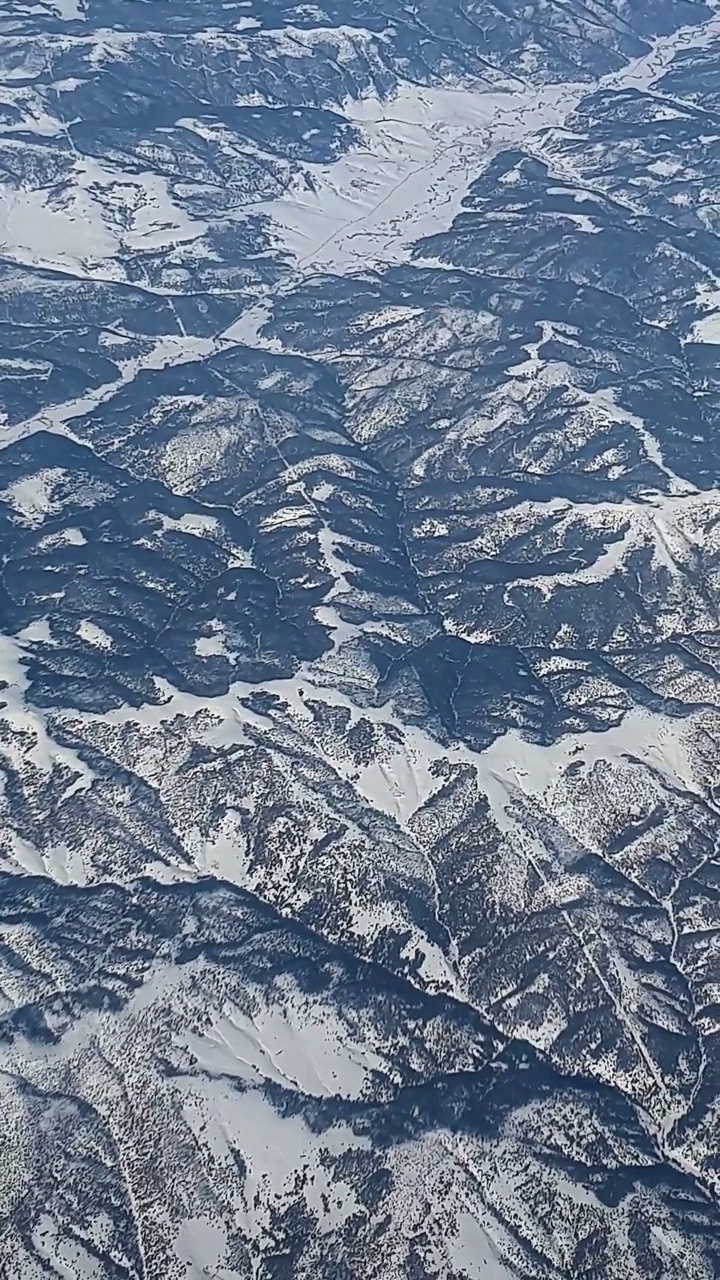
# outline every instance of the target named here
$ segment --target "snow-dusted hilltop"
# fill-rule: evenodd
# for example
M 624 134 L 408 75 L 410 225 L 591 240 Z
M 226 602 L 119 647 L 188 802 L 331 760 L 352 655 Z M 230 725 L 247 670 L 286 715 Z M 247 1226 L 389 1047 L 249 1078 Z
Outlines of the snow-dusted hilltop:
M 720 1264 L 720 16 L 712 3 L 451 3 L 306 5 L 272 0 L 57 0 L 26 5 L 0 0 L 0 678 L 0 1084 L 4 1141 L 0 1175 L 0 1276 L 20 1280 L 714 1280 Z

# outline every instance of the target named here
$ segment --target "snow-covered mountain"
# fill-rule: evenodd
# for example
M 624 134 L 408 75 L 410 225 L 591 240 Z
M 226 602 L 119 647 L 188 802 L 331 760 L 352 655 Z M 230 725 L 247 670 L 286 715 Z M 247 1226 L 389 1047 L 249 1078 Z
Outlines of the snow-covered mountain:
M 0 1191 L 0 1276 L 19 1280 L 713 1280 L 720 1266 L 720 12 L 702 0 L 400 3 L 179 0 L 0 0 L 0 678 L 0 1086 L 4 1115 Z

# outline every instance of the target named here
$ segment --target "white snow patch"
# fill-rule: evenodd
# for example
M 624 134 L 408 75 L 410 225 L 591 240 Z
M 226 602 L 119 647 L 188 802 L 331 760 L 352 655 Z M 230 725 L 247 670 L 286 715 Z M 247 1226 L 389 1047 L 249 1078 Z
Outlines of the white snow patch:
M 563 85 L 512 93 L 472 91 L 465 88 L 428 88 L 402 84 L 390 102 L 369 96 L 358 101 L 350 99 L 343 104 L 344 114 L 360 130 L 362 143 L 331 165 L 306 165 L 306 176 L 280 198 L 255 206 L 270 216 L 285 247 L 296 256 L 298 267 L 339 271 L 406 260 L 409 244 L 453 220 L 470 179 L 494 151 L 544 127 L 560 123 L 588 86 Z
M 10 505 L 21 523 L 33 527 L 41 526 L 48 515 L 55 514 L 61 510 L 61 505 L 52 499 L 55 489 L 61 481 L 68 479 L 67 473 L 61 468 L 43 468 L 32 475 L 16 481 L 0 492 L 0 501 L 4 501 Z
M 56 13 L 63 21 L 76 21 L 80 20 L 85 21 L 87 17 L 87 7 L 86 0 L 50 0 L 48 7 Z
M 201 636 L 196 639 L 194 645 L 194 651 L 199 657 L 221 656 L 231 659 L 235 656 L 228 648 L 226 629 L 221 621 L 216 618 L 209 622 L 212 634 L 208 636 Z
M 163 530 L 172 530 L 187 533 L 199 537 L 211 536 L 217 533 L 220 527 L 220 522 L 215 515 L 200 513 L 185 513 L 179 518 L 171 517 L 164 513 L 151 512 L 151 516 L 158 519 Z
M 84 789 L 90 788 L 95 774 L 71 748 L 60 746 L 48 734 L 44 718 L 40 710 L 26 705 L 23 695 L 29 683 L 21 660 L 24 656 L 22 640 L 0 635 L 0 679 L 7 683 L 2 692 L 2 718 L 14 732 L 3 739 L 2 748 L 15 767 L 21 770 L 23 762 L 30 763 L 42 773 L 49 774 L 59 762 L 75 774 Z
M 696 300 L 697 305 L 707 313 L 699 318 L 691 328 L 689 335 L 690 341 L 713 344 L 720 344 L 720 288 L 701 289 Z
M 16 639 L 21 642 L 35 643 L 36 642 L 48 644 L 53 642 L 50 620 L 47 618 L 37 619 L 29 624 L 16 634 Z
M 170 196 L 166 179 L 151 173 L 127 174 L 104 167 L 98 161 L 78 156 L 71 175 L 61 191 L 0 185 L 0 231 L 5 256 L 21 263 L 70 270 L 81 275 L 93 275 L 97 266 L 109 260 L 114 264 L 109 276 L 123 280 L 125 274 L 115 261 L 123 251 L 156 249 L 196 239 L 206 231 L 206 224 L 189 218 Z
M 118 241 L 109 231 L 105 222 L 89 200 L 83 199 L 78 191 L 73 190 L 62 207 L 51 202 L 47 191 L 9 187 L 3 184 L 0 188 L 0 234 L 4 242 L 4 253 L 15 261 L 35 265 L 63 267 L 69 260 L 75 263 L 91 258 L 112 258 L 118 251 Z
M 153 520 L 159 522 L 163 532 L 174 531 L 197 537 L 214 539 L 221 546 L 225 547 L 228 553 L 228 568 L 252 567 L 252 556 L 250 551 L 233 543 L 226 543 L 221 522 L 217 516 L 200 512 L 188 512 L 177 518 L 153 510 L 149 515 Z
M 224 639 L 222 635 L 216 634 L 209 637 L 200 637 L 195 640 L 194 645 L 194 651 L 196 655 L 200 657 L 219 656 L 224 656 L 226 651 Z
M 81 530 L 71 527 L 47 535 L 40 540 L 38 546 L 47 550 L 61 546 L 80 546 L 87 545 L 87 540 Z
M 182 1042 L 193 1054 L 204 1071 L 243 1078 L 257 1083 L 268 1080 L 311 1096 L 358 1098 L 372 1070 L 386 1070 L 386 1064 L 365 1046 L 350 1041 L 347 1028 L 329 1006 L 312 1005 L 297 992 L 289 990 L 284 1006 L 262 1004 L 253 1015 L 229 1003 L 202 1036 L 191 1034 Z
M 335 490 L 336 486 L 326 482 L 319 482 L 310 492 L 310 496 L 314 502 L 326 502 Z
M 355 782 L 356 789 L 376 808 L 389 814 L 402 826 L 406 826 L 409 820 L 416 811 L 441 785 L 441 780 L 429 771 L 429 761 L 426 752 L 413 746 L 412 742 L 406 742 L 390 761 L 375 761 L 365 768 Z
M 112 638 L 98 625 L 88 620 L 81 620 L 77 627 L 77 633 L 80 638 L 87 643 L 97 648 L 105 650 L 109 650 L 113 649 L 114 645 Z
M 354 1135 L 346 1126 L 338 1125 L 320 1135 L 314 1134 L 300 1116 L 281 1116 L 261 1093 L 252 1089 L 242 1093 L 233 1092 L 221 1079 L 205 1083 L 202 1096 L 196 1091 L 194 1078 L 189 1078 L 184 1098 L 184 1116 L 190 1126 L 202 1134 L 203 1145 L 209 1147 L 217 1161 L 227 1163 L 229 1171 L 235 1172 L 236 1166 L 230 1148 L 242 1153 L 246 1168 L 243 1202 L 237 1206 L 237 1221 L 251 1238 L 272 1242 L 270 1213 L 273 1205 L 296 1187 L 299 1171 L 303 1171 L 307 1204 L 319 1217 L 321 1231 L 336 1228 L 358 1208 L 352 1189 L 326 1168 L 320 1157 L 322 1151 L 338 1154 L 347 1149 L 368 1147 L 368 1140 Z
M 720 310 L 712 315 L 707 316 L 696 322 L 692 329 L 692 340 L 699 342 L 711 344 L 720 344 Z

